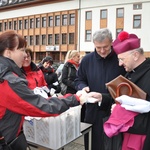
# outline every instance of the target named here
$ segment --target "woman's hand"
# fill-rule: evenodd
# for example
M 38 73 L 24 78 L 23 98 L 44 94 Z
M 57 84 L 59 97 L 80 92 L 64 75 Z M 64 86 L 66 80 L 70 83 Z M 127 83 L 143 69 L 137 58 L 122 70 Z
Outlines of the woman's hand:
M 80 90 L 82 91 L 79 91 L 75 94 L 79 97 L 80 101 L 80 104 L 83 105 L 85 103 L 92 103 L 101 102 L 102 100 L 102 94 L 97 92 L 92 92 L 88 93 L 84 90 Z
M 85 102 L 86 104 L 87 98 L 87 92 L 83 91 L 85 90 L 81 90 L 79 91 L 75 94 L 79 97 L 80 101 L 80 103 L 82 106 Z
M 91 92 L 87 94 L 88 99 L 93 98 L 95 99 L 95 104 L 97 102 L 101 102 L 102 100 L 102 94 L 97 92 Z

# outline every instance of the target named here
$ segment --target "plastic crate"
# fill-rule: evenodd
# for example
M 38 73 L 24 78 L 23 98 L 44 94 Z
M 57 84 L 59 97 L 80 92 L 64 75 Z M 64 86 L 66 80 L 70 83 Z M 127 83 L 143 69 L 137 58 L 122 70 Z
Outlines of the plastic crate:
M 42 146 L 52 149 L 57 149 L 61 147 L 75 139 L 76 137 L 80 136 L 80 122 L 81 106 L 75 106 L 77 107 L 72 107 L 63 113 L 56 117 L 48 117 L 42 118 L 39 120 L 35 118 L 34 118 L 28 121 L 29 120 L 25 120 L 24 125 L 24 131 L 27 141 L 31 142 L 36 144 Z

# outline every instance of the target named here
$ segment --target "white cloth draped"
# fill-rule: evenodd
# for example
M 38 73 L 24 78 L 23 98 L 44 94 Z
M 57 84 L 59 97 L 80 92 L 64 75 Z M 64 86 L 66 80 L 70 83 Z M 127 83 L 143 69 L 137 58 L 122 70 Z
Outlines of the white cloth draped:
M 126 95 L 122 95 L 122 96 L 116 98 L 115 100 L 119 102 L 123 108 L 124 107 L 127 111 L 128 110 L 135 112 L 142 113 L 146 113 L 150 111 L 150 102 L 142 99 L 136 98 L 131 97 Z

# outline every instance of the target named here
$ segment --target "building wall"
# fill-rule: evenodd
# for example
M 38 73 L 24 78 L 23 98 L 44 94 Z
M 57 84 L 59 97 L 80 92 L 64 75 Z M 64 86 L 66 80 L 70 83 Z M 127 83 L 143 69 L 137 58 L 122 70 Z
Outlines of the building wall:
M 100 25 L 102 21 L 100 19 L 100 10 L 103 9 L 107 9 L 108 12 L 107 17 L 107 25 L 106 27 L 110 29 L 112 32 L 114 40 L 116 37 L 117 20 L 116 17 L 116 9 L 119 8 L 124 8 L 123 28 L 124 30 L 129 32 L 130 33 L 134 33 L 138 35 L 141 39 L 141 45 L 147 53 L 148 52 L 150 51 L 150 45 L 148 44 L 150 41 L 150 35 L 147 31 L 149 30 L 150 20 L 150 18 L 148 14 L 150 14 L 150 1 L 131 0 L 127 0 L 123 2 L 119 0 L 115 0 L 111 1 L 107 0 L 103 1 L 97 1 L 95 0 L 90 3 L 90 0 L 84 0 L 82 1 L 81 16 L 82 20 L 81 21 L 82 26 L 80 26 L 80 35 L 81 33 L 80 40 L 80 50 L 83 51 L 89 51 L 93 50 L 93 46 L 92 42 L 85 42 L 85 35 L 84 37 L 85 31 L 85 12 L 88 11 L 92 10 L 92 34 L 101 27 L 100 26 Z M 133 15 L 137 15 L 135 14 L 141 14 L 142 21 L 141 28 L 135 29 L 133 29 Z M 142 2 L 142 9 L 134 10 L 133 9 L 133 3 L 140 3 L 138 2 Z
M 63 61 L 67 52 L 67 50 L 76 49 L 77 49 L 77 45 L 78 33 L 77 29 L 78 27 L 78 10 L 74 9 L 75 5 L 76 4 L 71 5 L 74 7 L 69 7 L 68 4 L 64 3 L 63 4 L 66 7 L 62 7 L 61 3 L 55 3 L 55 5 L 53 4 L 49 4 L 40 6 L 36 6 L 27 8 L 22 8 L 15 10 L 12 7 L 12 10 L 8 11 L 3 11 L 0 15 L 0 23 L 7 23 L 7 26 L 9 26 L 9 22 L 12 22 L 12 25 L 16 20 L 18 24 L 17 27 L 17 32 L 21 34 L 25 37 L 29 37 L 27 39 L 28 43 L 28 47 L 29 47 L 33 50 L 34 54 L 34 60 L 38 62 L 39 61 L 44 57 L 47 55 L 51 55 L 56 61 Z M 67 25 L 63 25 L 62 26 L 61 21 L 59 26 L 54 25 L 50 27 L 48 25 L 48 17 L 51 16 L 53 17 L 53 22 L 55 25 L 55 16 L 59 15 L 61 19 L 61 17 L 65 14 L 66 14 L 68 23 Z M 41 44 L 37 45 L 35 43 L 36 39 L 35 38 L 36 35 L 40 35 L 40 39 L 42 35 L 46 35 L 46 43 L 45 45 Z M 28 21 L 28 26 L 30 26 L 30 19 L 34 19 L 34 27 L 32 28 L 28 27 L 26 30 L 24 27 L 24 22 L 26 18 Z M 70 25 L 69 22 L 69 18 L 70 14 L 75 14 L 75 23 Z M 62 40 L 61 37 L 65 32 L 67 35 L 67 43 L 65 44 L 61 44 Z M 69 44 L 69 36 L 70 32 L 74 34 L 74 43 Z M 47 25 L 46 27 L 42 27 L 42 20 L 41 22 L 42 17 L 46 17 L 47 19 Z M 48 42 L 48 37 L 49 33 L 53 35 L 53 43 L 49 45 Z M 54 38 L 55 34 L 59 34 L 59 44 L 55 44 Z M 40 27 L 35 27 L 36 22 L 36 18 L 40 18 Z M 19 20 L 21 20 L 23 25 L 21 30 L 18 29 L 19 25 Z M 33 36 L 34 44 L 29 44 L 30 38 L 30 36 Z M 47 50 L 48 47 L 51 47 L 51 49 Z M 65 9 L 63 8 L 69 8 L 71 9 Z M 9 29 L 9 27 L 6 28 Z
M 55 3 L 49 3 L 39 6 L 21 7 L 16 10 L 13 8 L 9 10 L 2 10 L 0 14 L 0 22 L 3 21 L 16 20 L 30 18 L 35 18 L 38 16 L 47 16 L 52 13 L 54 16 L 58 14 L 62 15 L 64 13 L 68 14 L 72 12 L 76 13 L 75 20 L 76 24 L 72 26 L 66 25 L 68 26 L 62 26 L 50 28 L 43 28 L 24 30 L 25 29 L 17 31 L 24 35 L 31 35 L 44 34 L 48 35 L 49 34 L 60 33 L 60 34 L 64 33 L 68 33 L 75 32 L 75 42 L 73 45 L 67 44 L 65 45 L 59 44 L 59 51 L 55 52 L 51 51 L 46 51 L 46 45 L 30 46 L 35 53 L 34 55 L 36 60 L 36 54 L 43 56 L 48 55 L 52 55 L 55 59 L 64 60 L 67 51 L 71 49 L 77 49 L 82 52 L 89 52 L 93 51 L 94 47 L 92 40 L 88 41 L 85 40 L 85 30 L 91 30 L 91 37 L 94 32 L 100 28 L 108 27 L 112 32 L 114 40 L 117 36 L 116 29 L 121 28 L 126 31 L 137 34 L 141 39 L 141 44 L 145 51 L 146 56 L 150 56 L 150 36 L 149 32 L 150 20 L 149 14 L 150 14 L 150 0 L 127 0 L 123 2 L 119 0 L 103 0 L 99 1 L 95 0 L 67 0 L 67 1 Z M 133 29 L 133 15 L 138 15 L 136 14 L 141 14 L 141 28 Z M 124 18 L 116 18 L 116 8 L 124 8 Z M 100 10 L 105 9 L 107 10 L 107 19 L 100 19 Z M 85 15 L 87 11 L 92 11 L 92 20 L 85 20 Z M 142 3 L 142 9 L 134 10 L 132 5 L 136 3 Z
M 1 11 L 0 15 L 0 19 L 5 19 L 19 17 L 34 15 L 38 14 L 42 14 L 50 12 L 57 12 L 67 10 L 77 9 L 78 7 L 78 5 L 77 0 L 69 0 L 68 2 L 68 0 L 64 2 L 54 3 L 46 4 L 44 5 L 40 4 L 40 6 L 36 6 L 30 7 L 29 5 L 26 9 L 26 7 L 22 8 L 21 6 L 20 10 L 18 7 L 17 10 L 13 8 L 12 10 L 8 11 L 9 10 L 5 11 L 6 10 Z

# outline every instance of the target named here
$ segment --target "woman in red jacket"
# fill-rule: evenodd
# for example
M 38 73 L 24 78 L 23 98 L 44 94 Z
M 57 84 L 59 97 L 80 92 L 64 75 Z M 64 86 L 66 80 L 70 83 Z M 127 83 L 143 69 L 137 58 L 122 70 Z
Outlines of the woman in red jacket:
M 71 107 L 79 105 L 81 103 L 84 103 L 85 99 L 80 102 L 81 97 L 79 97 L 76 95 L 72 95 L 70 94 L 60 98 L 53 97 L 46 99 L 39 95 L 35 95 L 33 91 L 28 87 L 28 83 L 25 76 L 20 68 L 22 67 L 24 60 L 27 56 L 25 52 L 26 43 L 25 39 L 14 31 L 5 31 L 0 36 L 0 92 L 0 130 L 1 134 L 5 137 L 5 141 L 8 143 L 12 143 L 16 138 L 19 139 L 21 132 L 22 127 L 24 119 L 24 116 L 43 117 L 56 116 L 65 111 Z M 27 148 L 22 143 L 18 143 L 14 149 L 17 150 L 22 149 L 20 150 L 24 150 Z M 0 137 L 0 150 L 3 149 L 1 141 L 3 137 Z M 18 146 L 22 146 L 19 149 Z
M 25 58 L 22 69 L 24 70 L 26 75 L 26 79 L 28 80 L 28 85 L 30 89 L 35 89 L 33 88 L 47 86 L 47 84 L 44 78 L 43 71 L 42 73 L 41 69 L 36 66 L 37 65 L 32 62 L 33 53 L 32 55 L 32 50 L 30 48 L 26 48 L 25 51 L 27 55 Z

